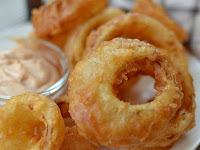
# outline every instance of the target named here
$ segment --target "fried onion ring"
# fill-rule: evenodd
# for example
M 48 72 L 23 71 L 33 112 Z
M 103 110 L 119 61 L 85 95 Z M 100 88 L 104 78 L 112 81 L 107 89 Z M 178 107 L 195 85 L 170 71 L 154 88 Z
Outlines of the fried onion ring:
M 110 40 L 116 37 L 135 38 L 146 41 L 158 47 L 166 50 L 175 65 L 180 72 L 183 81 L 183 88 L 185 100 L 184 106 L 186 110 L 194 113 L 195 104 L 194 99 L 194 90 L 191 77 L 188 71 L 188 62 L 185 53 L 184 48 L 178 41 L 175 35 L 171 32 L 163 25 L 154 19 L 147 16 L 135 13 L 131 13 L 133 14 L 128 14 L 118 17 L 99 27 L 95 32 L 91 33 L 89 37 L 88 37 L 86 49 L 87 53 L 88 53 L 97 47 L 101 42 Z
M 62 145 L 59 150 L 97 150 L 98 148 L 98 146 L 91 143 L 86 140 L 86 139 L 79 135 L 75 126 L 75 124 L 70 115 L 68 111 L 69 111 L 69 101 L 67 95 L 64 95 L 56 99 L 56 103 L 57 103 L 60 109 L 65 122 L 66 130 L 65 137 L 63 142 Z
M 94 145 L 95 144 L 90 143 L 83 138 L 83 137 L 79 135 L 75 126 L 70 128 L 68 127 L 66 127 L 66 132 L 64 140 L 62 145 L 60 149 L 58 150 L 98 150 L 98 146 Z
M 169 30 L 163 25 L 156 20 L 152 18 L 141 14 L 133 13 L 131 14 L 127 14 L 116 18 L 101 26 L 94 32 L 88 37 L 86 49 L 88 53 L 89 52 L 99 45 L 101 42 L 110 40 L 116 37 L 135 38 L 146 41 L 156 46 L 165 50 L 171 58 L 176 68 L 180 74 L 180 79 L 182 83 L 183 90 L 184 96 L 181 107 L 178 113 L 169 124 L 169 128 L 163 136 L 159 136 L 161 145 L 165 146 L 170 144 L 177 140 L 183 133 L 194 127 L 195 123 L 194 110 L 195 112 L 194 89 L 192 81 L 193 81 L 191 76 L 188 71 L 188 62 L 185 53 L 184 48 L 177 38 L 174 33 Z
M 1 149 L 12 150 L 17 149 L 24 150 L 28 149 L 33 150 L 37 149 L 38 150 L 58 150 L 62 144 L 65 134 L 65 129 L 64 122 L 59 109 L 55 102 L 47 97 L 42 95 L 32 94 L 23 94 L 25 95 L 16 96 L 12 97 L 5 105 L 0 108 L 0 145 Z
M 120 15 L 124 14 L 125 13 L 121 10 L 116 8 L 107 8 L 100 13 L 86 21 L 75 29 L 69 36 L 68 40 L 66 41 L 65 48 L 65 52 L 69 62 L 70 70 L 74 70 L 73 69 L 77 62 L 79 62 L 82 58 L 85 48 L 86 44 L 86 40 L 91 31 L 93 31 L 99 26 L 105 23 L 111 19 Z
M 56 99 L 55 100 L 55 101 L 59 107 L 63 118 L 70 117 L 70 115 L 68 111 L 69 109 L 69 102 L 67 96 L 68 95 L 63 95 L 61 96 Z
M 187 32 L 181 27 L 172 19 L 169 17 L 165 9 L 161 6 L 151 0 L 137 0 L 134 5 L 132 12 L 140 13 L 146 15 L 147 15 L 156 19 L 166 26 L 168 29 L 173 31 L 176 35 L 180 42 L 185 42 L 188 38 Z
M 179 76 L 168 57 L 159 49 L 147 43 L 136 40 L 117 38 L 111 41 L 103 43 L 84 60 L 78 63 L 69 78 L 69 99 L 70 103 L 69 107 L 71 116 L 75 121 L 79 133 L 87 139 L 91 140 L 96 143 L 113 148 L 122 148 L 136 146 L 151 147 L 162 146 L 155 142 L 155 141 L 167 128 L 171 120 L 176 114 L 181 105 L 182 95 L 181 88 L 181 84 L 179 80 Z M 154 87 L 158 92 L 153 101 L 149 103 L 137 105 L 132 105 L 126 102 L 120 101 L 116 95 L 117 87 L 125 80 L 126 80 L 138 72 L 151 75 L 155 78 L 155 82 Z
M 107 4 L 107 0 L 97 0 L 99 1 L 93 0 L 54 0 L 49 3 L 40 7 L 39 9 L 34 9 L 33 12 L 32 23 L 34 27 L 36 35 L 39 37 L 43 37 L 54 36 L 60 33 L 62 33 L 69 30 L 83 21 L 91 17 L 105 8 Z

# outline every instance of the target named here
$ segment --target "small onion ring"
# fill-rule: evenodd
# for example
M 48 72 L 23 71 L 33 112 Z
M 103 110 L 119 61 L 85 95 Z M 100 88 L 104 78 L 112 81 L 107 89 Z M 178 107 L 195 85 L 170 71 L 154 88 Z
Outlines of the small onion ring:
M 113 148 L 124 148 L 134 146 L 138 146 L 151 147 L 151 144 L 166 129 L 180 107 L 182 98 L 181 88 L 181 84 L 179 81 L 179 76 L 177 73 L 168 57 L 159 49 L 147 43 L 136 40 L 117 38 L 108 42 L 104 42 L 92 53 L 84 60 L 78 63 L 69 78 L 69 99 L 70 103 L 69 107 L 70 111 L 69 111 L 77 126 L 79 134 L 96 143 Z M 158 92 L 153 101 L 145 104 L 135 105 L 121 101 L 116 97 L 115 92 L 117 86 L 121 84 L 124 80 L 128 80 L 128 74 L 131 73 L 133 75 L 139 72 L 151 75 L 155 77 L 155 88 Z M 161 145 L 152 145 L 156 147 Z
M 62 117 L 59 109 L 55 102 L 47 97 L 42 95 L 32 94 L 23 94 L 25 95 L 16 96 L 12 97 L 5 105 L 0 108 L 0 145 L 1 149 L 11 150 L 15 149 L 46 150 L 58 150 L 63 142 L 65 134 L 65 130 L 64 121 Z

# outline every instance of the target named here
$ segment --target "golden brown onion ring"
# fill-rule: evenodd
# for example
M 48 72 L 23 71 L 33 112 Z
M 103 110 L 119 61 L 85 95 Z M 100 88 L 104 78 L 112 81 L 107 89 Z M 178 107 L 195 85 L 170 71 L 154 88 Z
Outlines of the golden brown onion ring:
M 86 44 L 86 40 L 89 34 L 93 31 L 99 26 L 105 23 L 111 19 L 123 14 L 125 13 L 121 10 L 116 8 L 107 8 L 100 13 L 86 21 L 82 24 L 77 27 L 69 36 L 68 40 L 66 41 L 65 48 L 65 52 L 68 59 L 69 64 L 70 66 L 70 68 L 72 71 L 77 62 L 78 62 L 83 59 L 82 58 L 85 48 Z
M 160 146 L 158 143 L 154 144 L 156 139 L 164 132 L 171 120 L 176 114 L 181 105 L 182 96 L 181 89 L 181 84 L 179 81 L 179 76 L 168 57 L 159 49 L 147 43 L 136 40 L 117 38 L 111 41 L 103 43 L 84 60 L 78 63 L 69 78 L 69 99 L 70 103 L 69 107 L 71 116 L 75 121 L 79 133 L 87 139 L 91 140 L 96 143 L 113 148 L 121 148 L 135 146 L 151 147 Z M 129 74 L 133 75 L 138 72 L 154 76 L 155 80 L 155 88 L 158 92 L 153 101 L 149 103 L 137 105 L 133 105 L 119 100 L 115 93 L 116 88 L 125 80 L 128 80 Z
M 88 53 L 98 46 L 101 42 L 110 40 L 116 37 L 135 38 L 146 41 L 160 48 L 165 49 L 171 58 L 173 62 L 181 74 L 183 82 L 184 100 L 184 108 L 190 112 L 194 113 L 195 104 L 194 99 L 194 90 L 191 77 L 188 71 L 188 62 L 185 54 L 184 47 L 178 41 L 175 35 L 169 30 L 164 26 L 154 19 L 147 16 L 135 13 L 123 15 L 114 19 L 99 27 L 98 30 L 90 34 L 89 38 L 88 36 L 86 51 Z
M 173 31 L 176 35 L 180 42 L 182 42 L 182 43 L 186 41 L 188 37 L 187 32 L 181 27 L 172 19 L 169 17 L 165 9 L 161 6 L 151 0 L 137 0 L 134 5 L 132 12 L 140 13 L 146 15 L 147 15 L 156 19 L 166 26 L 168 29 Z
M 93 0 L 54 0 L 49 3 L 45 5 L 42 6 L 38 9 L 33 10 L 33 14 L 32 21 L 35 31 L 35 32 L 38 37 L 51 37 L 63 32 L 68 31 L 75 26 L 76 26 L 83 21 L 91 17 L 105 8 L 107 4 L 107 0 L 97 0 L 99 1 Z
M 38 150 L 58 150 L 62 144 L 65 134 L 65 129 L 64 122 L 59 109 L 55 102 L 47 97 L 42 95 L 32 94 L 23 94 L 25 95 L 16 96 L 12 97 L 5 105 L 0 108 L 0 148 L 6 150 L 22 149 L 24 150 L 28 149 L 33 150 L 37 149 Z
M 157 47 L 165 49 L 171 58 L 175 66 L 180 73 L 184 96 L 182 104 L 180 109 L 176 116 L 169 124 L 169 128 L 163 136 L 159 136 L 160 142 L 163 146 L 168 145 L 173 142 L 177 140 L 182 134 L 193 127 L 195 123 L 194 112 L 195 108 L 194 93 L 194 89 L 191 76 L 188 71 L 188 62 L 185 53 L 184 48 L 177 38 L 174 33 L 169 30 L 163 25 L 156 20 L 152 18 L 141 14 L 133 13 L 131 14 L 127 14 L 116 18 L 101 26 L 94 32 L 88 37 L 86 50 L 89 52 L 99 45 L 101 42 L 110 40 L 116 37 L 135 38 L 149 42 Z

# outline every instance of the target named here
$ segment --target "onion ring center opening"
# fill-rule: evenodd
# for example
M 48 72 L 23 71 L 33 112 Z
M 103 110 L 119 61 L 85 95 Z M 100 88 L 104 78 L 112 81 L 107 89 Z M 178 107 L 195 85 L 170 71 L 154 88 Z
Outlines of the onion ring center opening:
M 147 103 L 152 101 L 156 95 L 157 93 L 157 92 L 154 88 L 155 79 L 153 77 L 146 75 L 138 75 L 134 77 L 127 81 L 124 81 L 118 88 L 118 92 L 117 97 L 121 100 L 125 102 L 130 102 L 132 105 L 141 104 Z
M 38 119 L 29 111 L 24 107 L 26 106 L 17 106 L 17 108 L 15 108 L 14 112 L 10 113 L 8 118 L 11 118 L 8 120 L 9 119 L 4 120 L 7 122 L 3 124 L 2 124 L 0 128 L 3 128 L 0 130 L 6 132 L 1 134 L 8 136 L 8 140 L 15 145 L 15 149 L 19 149 L 23 147 L 23 149 L 28 149 L 33 145 L 39 141 L 45 133 L 45 126 L 43 122 Z

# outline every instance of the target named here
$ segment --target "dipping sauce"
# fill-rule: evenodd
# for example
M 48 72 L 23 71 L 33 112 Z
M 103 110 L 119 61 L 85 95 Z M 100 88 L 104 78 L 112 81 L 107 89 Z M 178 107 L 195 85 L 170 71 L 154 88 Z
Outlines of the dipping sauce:
M 2 51 L 0 51 L 0 95 L 5 95 L 12 96 L 22 94 L 28 92 L 32 93 L 36 93 L 41 92 L 47 89 L 55 83 L 60 79 L 61 75 L 59 72 L 59 68 L 54 64 L 41 55 L 40 53 L 30 49 L 28 49 L 22 45 L 20 45 L 14 48 Z

